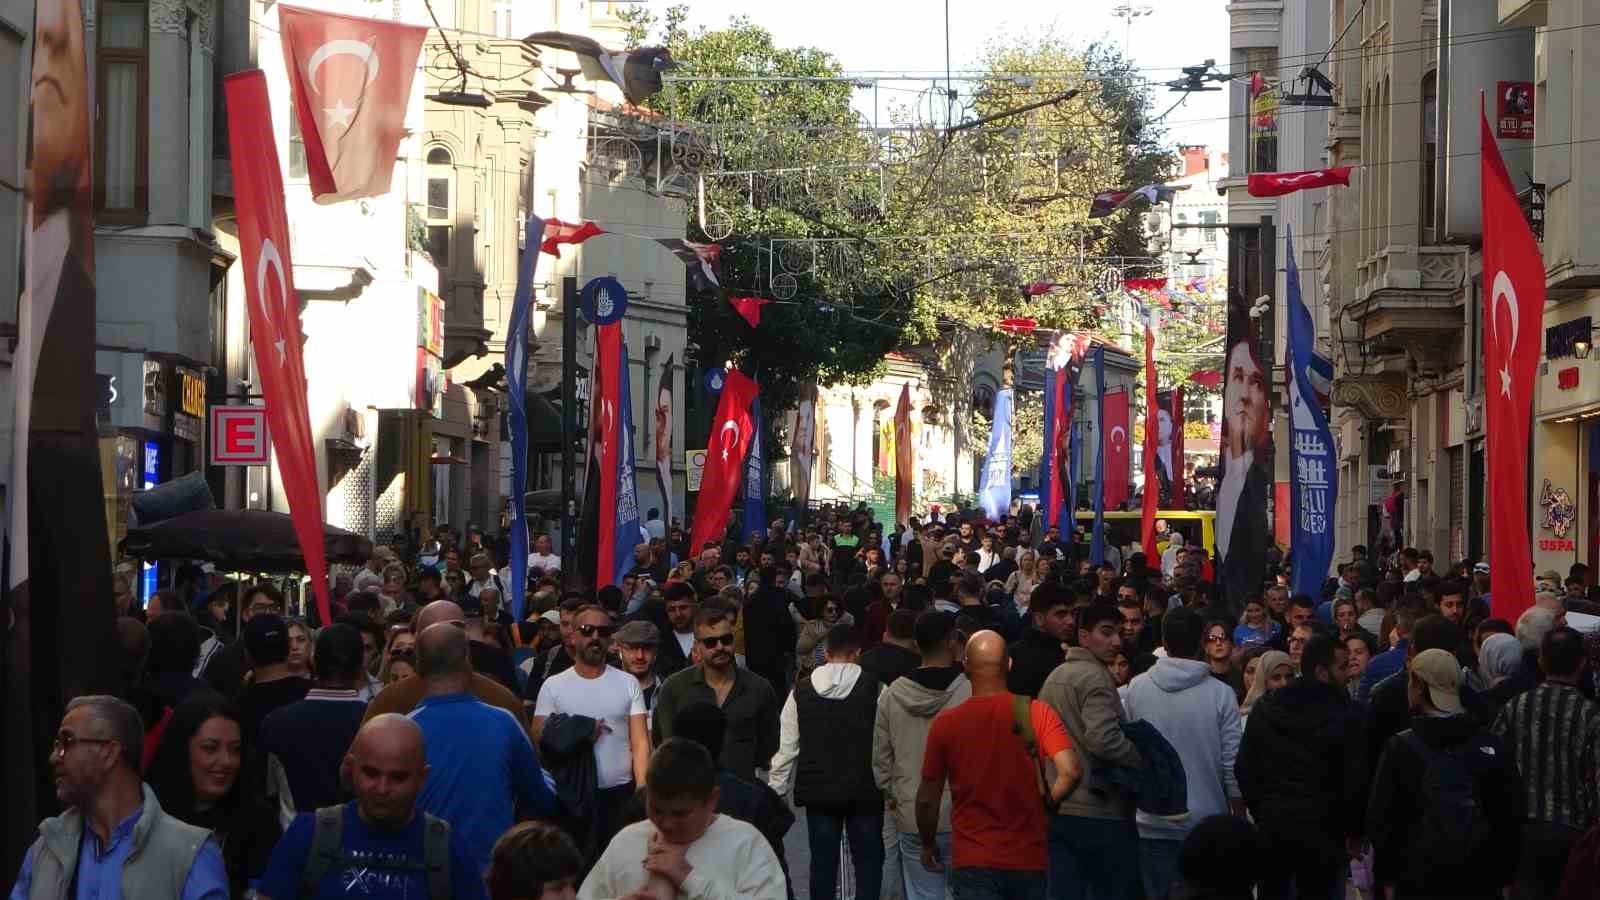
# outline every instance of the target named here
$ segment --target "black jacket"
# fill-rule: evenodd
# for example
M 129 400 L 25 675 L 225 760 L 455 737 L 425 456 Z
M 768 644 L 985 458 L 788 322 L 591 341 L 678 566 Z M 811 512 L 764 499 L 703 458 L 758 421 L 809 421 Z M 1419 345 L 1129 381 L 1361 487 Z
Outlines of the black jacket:
M 1363 725 L 1363 739 L 1365 746 L 1363 776 L 1359 797 L 1363 807 L 1370 796 L 1368 788 L 1374 778 L 1383 752 L 1394 735 L 1411 727 L 1412 717 L 1407 690 L 1408 675 L 1403 669 L 1394 675 L 1379 682 L 1371 692 Z M 1460 690 L 1460 697 L 1468 715 L 1486 729 L 1493 720 L 1493 711 L 1478 693 L 1463 684 Z M 1366 821 L 1367 816 L 1363 808 L 1360 821 Z
M 1446 870 L 1413 852 L 1423 814 L 1422 788 L 1426 762 L 1400 734 L 1390 738 L 1383 753 L 1368 805 L 1367 830 L 1374 849 L 1374 877 L 1377 887 L 1396 885 L 1398 897 L 1499 898 L 1501 887 L 1514 882 L 1520 857 L 1522 809 L 1520 781 L 1515 766 L 1499 741 L 1468 714 L 1448 717 L 1414 717 L 1409 726 L 1428 747 L 1436 749 L 1457 748 L 1470 741 L 1479 748 L 1475 796 L 1489 828 L 1488 846 L 1494 851 L 1477 855 L 1473 865 Z
M 861 654 L 859 663 L 863 670 L 874 675 L 885 688 L 898 678 L 915 670 L 921 665 L 921 657 L 916 651 L 885 642 L 878 644 Z
M 1011 693 L 1033 697 L 1037 697 L 1046 679 L 1053 670 L 1065 661 L 1065 654 L 1061 646 L 1061 642 L 1037 629 L 1029 627 L 1025 630 L 1019 639 L 1010 645 L 1011 669 L 1007 678 L 1007 688 Z
M 597 720 L 581 715 L 557 714 L 549 717 L 541 733 L 538 748 L 541 763 L 555 784 L 560 803 L 557 824 L 573 838 L 586 859 L 593 859 L 604 846 L 600 844 L 600 817 L 596 806 L 597 770 L 593 747 Z
M 1291 830 L 1302 835 L 1303 845 L 1325 853 L 1327 861 L 1337 862 L 1344 858 L 1343 837 L 1362 834 L 1360 791 L 1365 782 L 1361 771 L 1363 750 L 1361 714 L 1344 691 L 1314 679 L 1302 679 L 1262 698 L 1249 716 L 1234 768 L 1240 790 L 1255 821 L 1264 831 Z
M 782 674 L 788 661 L 792 659 L 797 635 L 795 624 L 788 610 L 789 595 L 786 590 L 775 587 L 761 587 L 740 612 L 744 619 L 745 653 L 748 668 L 753 672 L 767 678 L 777 694 L 783 690 Z

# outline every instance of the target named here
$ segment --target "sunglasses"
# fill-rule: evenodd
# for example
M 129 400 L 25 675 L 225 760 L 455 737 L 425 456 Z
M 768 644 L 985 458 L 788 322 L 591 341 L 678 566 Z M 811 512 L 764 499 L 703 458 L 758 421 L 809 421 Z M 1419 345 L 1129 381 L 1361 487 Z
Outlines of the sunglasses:
M 617 627 L 610 625 L 604 625 L 584 624 L 577 627 L 579 634 L 585 637 L 590 637 L 598 634 L 603 638 L 610 638 L 615 632 Z
M 701 644 L 708 649 L 714 649 L 719 646 L 733 647 L 736 637 L 732 634 L 725 635 L 705 637 L 700 639 Z

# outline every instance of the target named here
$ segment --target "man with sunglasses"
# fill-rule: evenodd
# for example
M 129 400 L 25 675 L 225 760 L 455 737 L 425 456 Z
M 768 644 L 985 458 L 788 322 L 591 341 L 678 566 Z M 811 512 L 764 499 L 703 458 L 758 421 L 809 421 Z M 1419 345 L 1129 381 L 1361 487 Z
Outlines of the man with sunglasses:
M 45 897 L 159 898 L 163 900 L 222 900 L 228 896 L 228 880 L 219 846 L 207 830 L 189 825 L 164 813 L 153 791 L 140 780 L 140 761 L 145 732 L 138 712 L 123 700 L 103 695 L 79 697 L 69 702 L 49 756 L 57 798 L 67 810 L 40 823 L 39 836 L 25 856 L 10 897 Z
M 233 700 L 237 700 L 244 688 L 245 675 L 251 668 L 247 655 L 244 641 L 237 640 L 211 654 L 200 675 L 214 690 Z M 264 583 L 258 583 L 245 588 L 240 605 L 240 618 L 242 626 L 247 626 L 258 615 L 284 615 L 284 597 L 274 586 Z
M 669 677 L 661 687 L 653 719 L 652 736 L 657 745 L 671 737 L 671 725 L 680 710 L 696 703 L 709 703 L 722 709 L 727 722 L 724 745 L 718 763 L 746 780 L 754 780 L 756 765 L 765 765 L 779 747 L 779 703 L 769 681 L 738 665 L 735 660 L 733 618 L 723 610 L 707 608 L 697 612 L 693 627 L 698 663 Z
M 597 792 L 595 803 L 601 841 L 607 841 L 620 826 L 621 811 L 638 785 L 643 784 L 649 763 L 650 745 L 643 694 L 638 678 L 607 664 L 615 629 L 610 614 L 601 606 L 587 605 L 578 609 L 574 617 L 573 646 L 576 652 L 571 668 L 547 679 L 538 693 L 533 720 L 533 735 L 537 742 L 549 717 L 558 714 L 586 716 L 596 721 L 595 755 Z

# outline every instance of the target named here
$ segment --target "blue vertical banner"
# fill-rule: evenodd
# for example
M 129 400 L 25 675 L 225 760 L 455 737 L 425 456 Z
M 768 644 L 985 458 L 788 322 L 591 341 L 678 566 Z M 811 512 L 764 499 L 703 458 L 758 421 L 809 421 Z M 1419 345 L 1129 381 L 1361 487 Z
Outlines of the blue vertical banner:
M 1105 562 L 1105 534 L 1104 503 L 1105 499 L 1104 468 L 1105 442 L 1104 435 L 1098 435 L 1095 444 L 1096 450 L 1094 472 L 1095 491 L 1093 505 L 1094 512 L 1090 561 L 1097 566 Z M 1104 346 L 1097 346 L 1095 350 L 1094 367 L 1096 378 L 1096 427 L 1102 429 L 1105 418 L 1105 385 Z
M 1065 488 L 1055 476 L 1055 442 L 1054 437 L 1057 433 L 1057 417 L 1061 414 L 1057 407 L 1057 381 L 1058 371 L 1054 368 L 1052 355 L 1047 355 L 1043 381 L 1043 427 L 1042 452 L 1038 478 L 1039 514 L 1045 517 L 1046 527 L 1055 523 L 1058 516 L 1056 505 L 1057 492 Z
M 997 392 L 994 399 L 990 438 L 979 502 L 984 515 L 992 521 L 999 521 L 1009 510 L 1011 495 L 1013 447 L 1012 421 L 1013 415 L 1013 389 L 1006 388 Z
M 634 567 L 633 554 L 635 546 L 643 541 L 636 480 L 634 426 L 632 412 L 630 377 L 631 367 L 627 345 L 623 342 L 618 360 L 619 414 L 619 443 L 616 455 L 616 497 L 615 524 L 612 531 L 613 551 L 614 584 L 620 584 L 623 577 Z
M 744 486 L 740 489 L 744 496 L 744 525 L 743 540 L 749 542 L 751 535 L 767 533 L 767 458 L 761 413 L 761 398 L 759 394 L 750 404 L 750 427 L 754 433 L 750 435 L 750 455 L 744 458 Z
M 1322 585 L 1328 574 L 1334 550 L 1332 511 L 1337 489 L 1337 472 L 1332 435 L 1312 377 L 1311 366 L 1315 349 L 1316 329 L 1300 288 L 1291 230 L 1286 230 L 1286 275 L 1288 310 L 1288 357 L 1291 437 L 1291 528 L 1292 592 L 1320 598 Z
M 528 535 L 525 516 L 528 443 L 526 407 L 527 346 L 533 279 L 545 229 L 545 220 L 530 216 L 526 222 L 524 248 L 520 254 L 516 290 L 506 338 L 505 363 L 508 392 L 508 423 L 511 441 L 510 579 L 505 586 L 510 594 L 508 598 L 515 621 L 521 623 L 525 615 L 524 602 L 528 548 Z

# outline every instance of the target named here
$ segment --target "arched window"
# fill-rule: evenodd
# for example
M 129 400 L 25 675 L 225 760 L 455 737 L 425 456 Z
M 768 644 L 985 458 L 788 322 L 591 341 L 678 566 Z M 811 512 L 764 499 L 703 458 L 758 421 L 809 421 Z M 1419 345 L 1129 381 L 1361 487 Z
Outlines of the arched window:
M 427 228 L 429 252 L 443 279 L 450 265 L 450 250 L 451 228 L 454 218 L 454 171 L 452 158 L 448 149 L 440 146 L 429 148 L 426 158 L 426 209 L 425 220 Z

